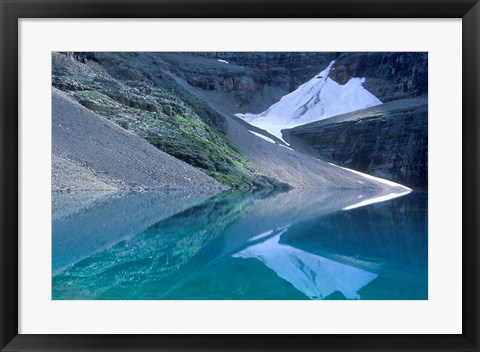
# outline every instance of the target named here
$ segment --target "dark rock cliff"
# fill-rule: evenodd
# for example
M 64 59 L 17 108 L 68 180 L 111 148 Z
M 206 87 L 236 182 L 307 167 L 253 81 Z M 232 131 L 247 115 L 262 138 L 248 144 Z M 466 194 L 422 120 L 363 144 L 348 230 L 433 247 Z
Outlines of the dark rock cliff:
M 325 160 L 379 177 L 398 182 L 411 188 L 426 190 L 428 185 L 428 107 L 426 99 L 407 99 L 381 105 L 351 113 L 338 116 L 282 131 L 285 140 L 294 146 Z
M 383 102 L 395 101 L 401 99 L 424 96 L 428 95 L 428 53 L 396 52 L 378 53 L 342 53 L 337 59 L 334 69 L 331 73 L 330 77 L 339 83 L 344 84 L 352 77 L 366 77 L 364 87 L 376 96 Z
M 336 58 L 338 54 L 325 52 L 320 53 L 314 52 L 198 52 L 183 54 L 211 59 L 228 61 L 229 65 L 222 64 L 216 74 L 208 77 L 209 80 L 228 81 L 230 76 L 227 72 L 234 67 L 241 67 L 235 81 L 240 83 L 231 87 L 226 86 L 225 92 L 233 92 L 234 97 L 240 97 L 237 106 L 239 110 L 247 112 L 246 107 L 250 108 L 249 112 L 261 112 L 277 101 L 284 95 L 294 90 L 317 74 L 328 66 L 329 62 Z M 241 84 L 248 81 L 247 85 Z M 180 71 L 186 69 L 182 67 Z
M 141 87 L 147 85 L 151 85 L 171 91 L 175 85 L 168 77 L 168 73 L 172 73 L 194 87 L 202 90 L 219 101 L 226 100 L 222 107 L 228 112 L 246 112 L 259 113 L 327 67 L 332 60 L 336 61 L 329 77 L 343 85 L 352 77 L 366 77 L 364 87 L 384 102 L 416 97 L 426 97 L 428 93 L 428 53 L 424 52 L 244 52 L 194 52 L 118 53 L 74 52 L 67 55 L 83 63 L 93 61 L 101 64 L 113 78 Z M 201 109 L 201 117 L 208 124 L 222 130 L 225 126 L 221 118 L 200 101 L 186 101 Z M 187 96 L 182 96 L 182 100 L 192 100 Z
M 237 105 L 241 113 L 247 105 L 253 113 L 257 113 L 277 101 L 282 96 L 294 90 L 320 72 L 325 69 L 332 60 L 337 60 L 329 77 L 344 85 L 351 77 L 366 77 L 364 87 L 384 102 L 414 97 L 426 96 L 428 92 L 428 53 L 416 52 L 348 52 L 344 53 L 326 52 L 265 52 L 261 53 L 247 52 L 198 52 L 181 54 L 211 59 L 228 61 L 230 65 L 220 64 L 214 75 L 205 76 L 200 68 L 190 68 L 182 65 L 174 68 L 178 74 L 198 76 L 199 84 L 192 78 L 189 83 L 200 88 L 210 90 L 217 89 L 241 97 Z M 230 79 L 232 66 L 239 66 L 243 69 L 237 72 L 236 82 L 249 81 L 248 85 L 244 87 L 240 84 L 231 86 L 220 83 Z M 205 84 L 204 79 L 210 83 Z

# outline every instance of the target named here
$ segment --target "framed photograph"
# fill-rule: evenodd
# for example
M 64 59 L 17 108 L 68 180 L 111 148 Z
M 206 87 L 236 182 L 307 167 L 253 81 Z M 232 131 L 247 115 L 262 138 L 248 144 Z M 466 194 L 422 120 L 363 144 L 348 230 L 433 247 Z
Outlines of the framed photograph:
M 1 24 L 1 288 L 0 343 L 2 351 L 100 350 L 236 350 L 314 350 L 479 351 L 478 171 L 479 151 L 479 62 L 480 6 L 476 0 L 328 1 L 131 1 L 17 1 L 1 0 Z

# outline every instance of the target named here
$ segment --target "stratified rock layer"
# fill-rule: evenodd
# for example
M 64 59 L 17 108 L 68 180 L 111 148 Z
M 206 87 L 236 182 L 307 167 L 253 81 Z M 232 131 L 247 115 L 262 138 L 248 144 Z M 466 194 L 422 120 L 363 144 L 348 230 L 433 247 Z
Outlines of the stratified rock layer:
M 188 77 L 191 85 L 207 90 L 222 91 L 228 93 L 228 97 L 236 102 L 238 108 L 237 112 L 259 113 L 280 99 L 280 97 L 291 92 L 326 68 L 331 61 L 335 60 L 334 70 L 330 72 L 330 78 L 343 85 L 352 77 L 362 77 L 367 78 L 363 86 L 383 102 L 387 102 L 402 99 L 424 96 L 428 95 L 428 53 L 424 52 L 266 52 L 199 52 L 197 53 L 182 53 L 182 55 L 193 55 L 213 59 L 222 59 L 230 64 L 219 64 L 214 74 L 204 75 L 204 71 L 200 65 L 184 65 L 180 66 L 173 63 L 172 68 L 177 75 Z M 232 85 L 224 84 L 233 81 Z M 241 82 L 249 82 L 246 86 Z
M 342 115 L 304 125 L 288 130 L 283 130 L 284 139 L 296 147 L 323 159 L 360 171 L 376 176 L 394 181 L 415 189 L 427 189 L 428 181 L 428 105 L 426 99 L 405 99 Z
M 366 79 L 363 86 L 383 102 L 388 102 L 402 99 L 418 97 L 426 97 L 428 93 L 428 52 L 369 52 L 365 53 L 353 52 L 340 54 L 336 60 L 335 68 L 329 76 L 340 84 L 345 84 L 351 77 L 365 77 Z

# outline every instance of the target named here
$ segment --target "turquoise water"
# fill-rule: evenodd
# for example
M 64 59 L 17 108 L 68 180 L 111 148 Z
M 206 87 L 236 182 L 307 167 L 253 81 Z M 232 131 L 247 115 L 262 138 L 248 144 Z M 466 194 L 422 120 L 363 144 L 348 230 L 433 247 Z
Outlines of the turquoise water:
M 53 194 L 52 291 L 53 299 L 132 299 L 136 300 L 179 299 L 241 299 L 245 300 L 262 299 L 302 300 L 312 299 L 417 300 L 428 299 L 428 275 L 427 196 L 423 193 L 412 193 L 387 201 L 359 207 L 363 201 L 382 195 L 374 192 L 337 190 L 315 191 L 292 191 L 286 192 L 227 192 L 211 198 L 204 194 L 160 193 L 130 193 L 113 196 L 106 194 Z

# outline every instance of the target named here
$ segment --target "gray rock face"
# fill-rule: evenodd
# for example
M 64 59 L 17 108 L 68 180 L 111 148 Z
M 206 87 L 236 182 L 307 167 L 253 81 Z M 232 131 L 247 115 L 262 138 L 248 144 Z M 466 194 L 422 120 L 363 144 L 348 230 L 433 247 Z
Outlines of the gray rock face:
M 384 102 L 428 95 L 428 53 L 390 52 L 351 52 L 343 53 L 321 52 L 265 52 L 261 53 L 239 52 L 235 53 L 213 52 L 199 53 L 183 53 L 183 55 L 193 55 L 213 59 L 221 59 L 227 61 L 231 64 L 243 67 L 243 74 L 252 79 L 255 83 L 249 92 L 245 92 L 243 104 L 239 104 L 239 109 L 253 101 L 267 98 L 267 92 L 275 92 L 282 95 L 270 97 L 277 100 L 282 96 L 292 91 L 327 67 L 330 61 L 337 60 L 330 77 L 339 83 L 344 85 L 351 77 L 366 77 L 364 87 Z M 229 65 L 222 64 L 216 74 L 210 77 L 210 86 L 215 87 L 214 80 L 223 80 L 222 76 Z M 178 67 L 178 72 L 186 69 L 183 67 Z M 236 87 L 236 91 L 242 91 L 242 87 Z M 265 104 L 272 105 L 270 101 L 265 100 Z M 261 112 L 253 109 L 248 112 Z M 202 87 L 193 83 L 193 86 Z
M 387 102 L 402 99 L 416 97 L 426 97 L 428 93 L 428 53 L 394 52 L 378 53 L 343 53 L 336 60 L 335 68 L 329 76 L 340 84 L 345 84 L 351 77 L 366 77 L 364 87 L 376 96 L 383 102 Z
M 198 52 L 186 53 L 155 53 L 156 58 L 162 60 L 166 68 L 172 73 L 186 82 L 193 87 L 203 90 L 210 100 L 215 100 L 227 113 L 248 112 L 260 113 L 284 96 L 325 68 L 331 60 L 335 59 L 336 53 L 259 52 L 255 53 L 243 52 Z
M 337 167 L 330 165 L 326 162 L 305 153 L 290 149 L 282 143 L 270 143 L 254 135 L 250 131 L 259 131 L 247 123 L 226 113 L 224 106 L 225 100 L 219 101 L 215 95 L 207 94 L 205 90 L 190 85 L 178 76 L 172 75 L 181 86 L 204 101 L 210 103 L 212 107 L 222 113 L 227 123 L 227 138 L 236 145 L 249 161 L 260 173 L 288 184 L 295 188 L 379 188 L 390 187 L 383 184 L 369 180 Z
M 428 105 L 426 99 L 406 99 L 381 105 L 351 113 L 338 116 L 282 131 L 285 140 L 294 146 L 318 157 L 346 167 L 400 183 L 411 188 L 426 190 L 428 185 Z
M 154 53 L 91 53 L 88 60 L 83 53 L 52 53 L 52 80 L 53 86 L 67 93 L 84 107 L 113 122 L 124 129 L 132 132 L 143 138 L 157 148 L 199 169 L 223 183 L 236 187 L 276 187 L 278 182 L 266 178 L 250 168 L 245 159 L 229 142 L 225 137 L 226 129 L 225 119 L 205 102 L 189 93 L 175 82 L 168 74 L 161 61 Z M 88 170 L 82 170 L 85 175 L 89 174 Z
M 329 77 L 343 85 L 352 77 L 366 77 L 364 87 L 384 102 L 428 95 L 428 53 L 414 52 L 237 52 L 120 53 L 87 53 L 77 52 L 69 54 L 72 58 L 82 62 L 91 61 L 100 62 L 112 76 L 118 79 L 142 83 L 148 81 L 160 87 L 165 84 L 165 77 L 158 73 L 169 71 L 184 80 L 192 86 L 203 90 L 219 100 L 225 100 L 224 110 L 228 112 L 246 112 L 259 113 L 278 101 L 282 96 L 289 93 L 327 67 L 332 60 L 336 60 L 335 66 Z M 145 64 L 137 64 L 133 70 L 129 63 L 138 61 L 140 57 Z M 219 120 L 212 115 L 213 124 L 219 124 Z M 217 61 L 222 60 L 229 63 Z

